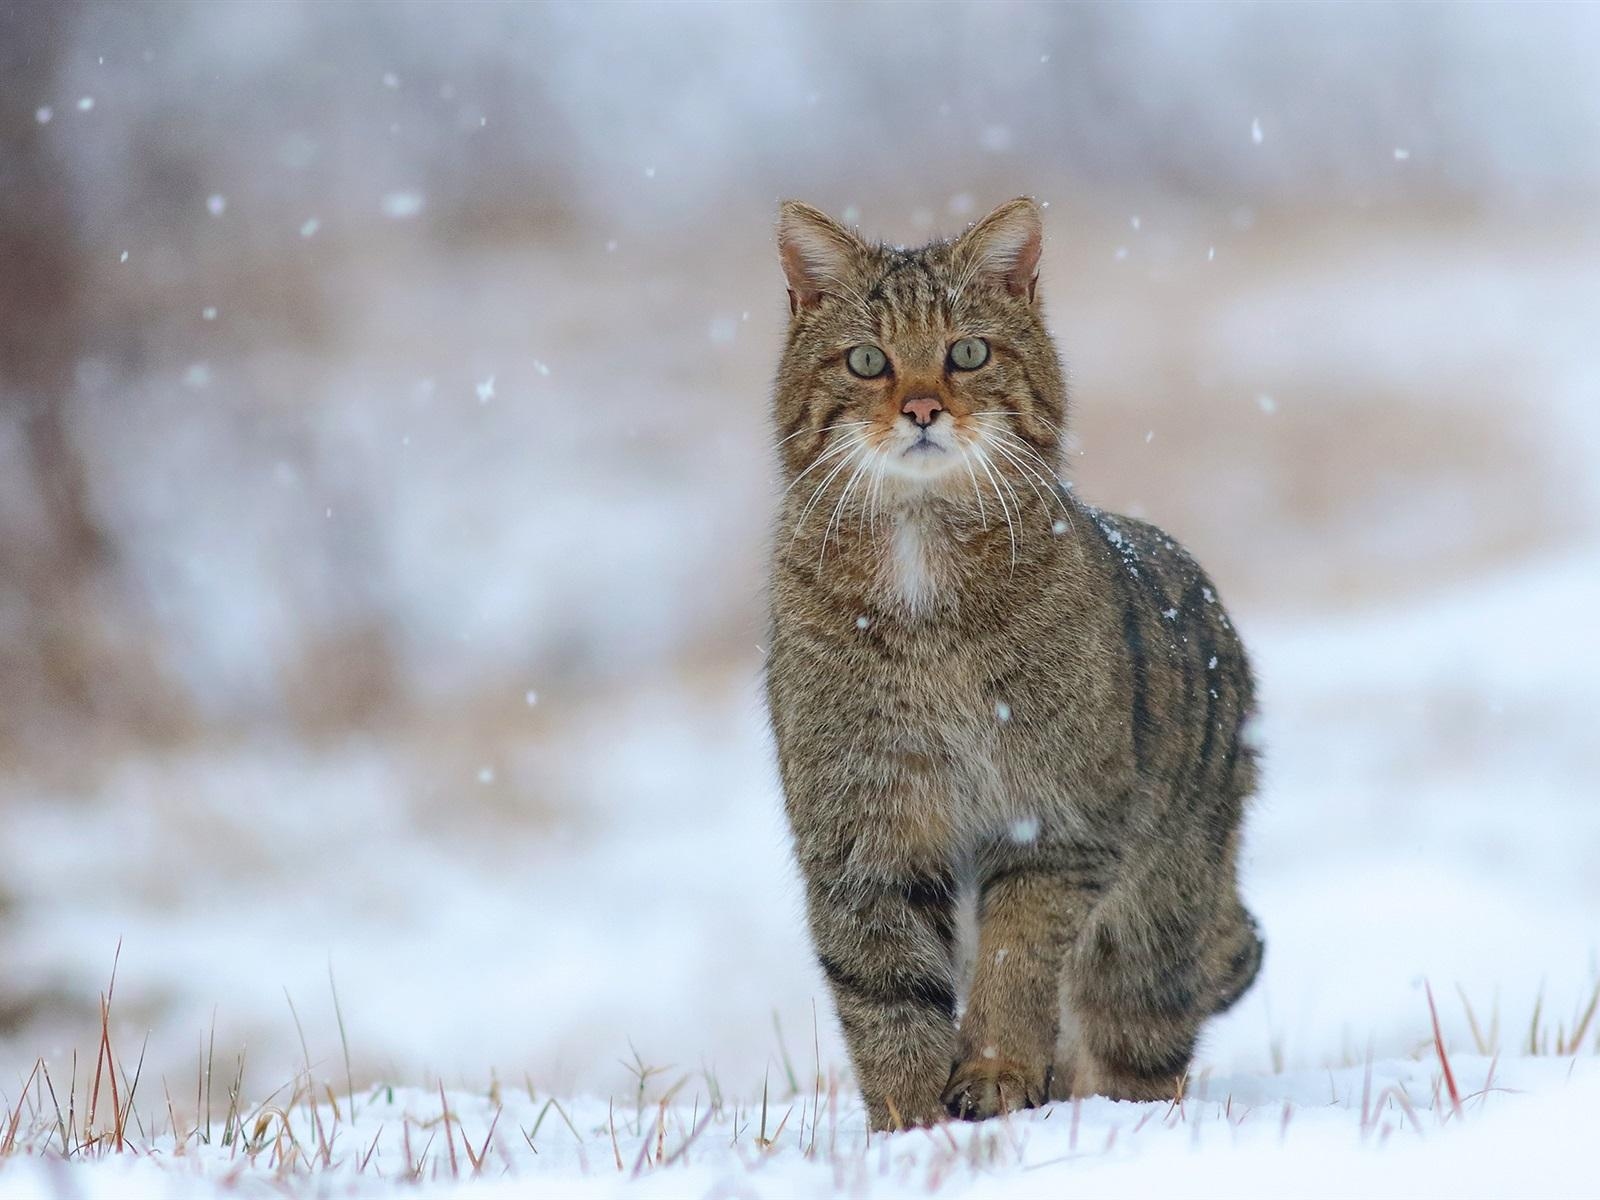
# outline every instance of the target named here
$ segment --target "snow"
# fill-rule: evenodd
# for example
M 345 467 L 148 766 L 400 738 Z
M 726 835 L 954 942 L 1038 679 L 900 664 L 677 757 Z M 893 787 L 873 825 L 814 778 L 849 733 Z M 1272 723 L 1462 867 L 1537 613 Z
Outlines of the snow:
M 1089 1194 L 1161 1198 L 1176 1195 L 1263 1197 L 1579 1195 L 1593 1184 L 1585 1154 L 1600 1093 L 1600 1060 L 1457 1058 L 1451 1064 L 1461 1102 L 1442 1087 L 1438 1061 L 1383 1060 L 1321 1072 L 1196 1079 L 1181 1102 L 1134 1104 L 1092 1099 L 1013 1115 L 1004 1121 L 867 1137 L 861 1107 L 821 1076 L 803 1075 L 804 1086 L 771 1088 L 766 1104 L 723 1094 L 712 1075 L 689 1072 L 674 1077 L 671 1100 L 559 1100 L 500 1085 L 474 1092 L 387 1087 L 253 1111 L 225 1146 L 216 1113 L 209 1145 L 185 1132 L 181 1148 L 170 1132 L 136 1140 L 140 1153 L 105 1153 L 73 1166 L 27 1158 L 0 1166 L 0 1180 L 12 1200 L 55 1198 L 68 1177 L 77 1196 L 208 1197 L 315 1185 L 317 1195 L 382 1196 L 404 1182 L 407 1195 L 489 1198 L 537 1193 L 567 1196 L 933 1196 L 971 1198 Z M 59 1137 L 50 1126 L 28 1136 Z
M 408 219 L 419 215 L 424 208 L 425 200 L 421 192 L 407 190 L 385 193 L 381 199 L 380 208 L 384 216 L 398 220 Z

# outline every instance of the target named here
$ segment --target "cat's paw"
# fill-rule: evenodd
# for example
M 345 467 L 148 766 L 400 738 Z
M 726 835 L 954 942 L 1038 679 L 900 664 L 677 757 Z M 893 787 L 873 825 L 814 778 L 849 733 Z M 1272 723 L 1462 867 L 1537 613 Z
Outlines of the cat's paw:
M 1045 1101 L 1047 1089 L 1044 1073 L 1029 1070 L 1021 1063 L 998 1058 L 974 1060 L 957 1065 L 942 1097 L 946 1112 L 953 1117 L 965 1120 L 982 1120 L 1016 1110 L 1035 1107 Z

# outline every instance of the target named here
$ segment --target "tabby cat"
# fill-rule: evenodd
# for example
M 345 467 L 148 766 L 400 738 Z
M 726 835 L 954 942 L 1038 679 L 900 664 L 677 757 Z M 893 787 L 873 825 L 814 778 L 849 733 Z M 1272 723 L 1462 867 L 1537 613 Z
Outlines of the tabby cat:
M 1057 480 L 1066 405 L 1064 378 L 1037 300 L 1042 214 L 1030 199 L 1009 201 L 958 238 L 908 250 L 867 242 L 809 205 L 784 203 L 777 232 L 792 312 L 774 395 L 785 494 L 772 558 L 768 700 L 814 946 L 835 1001 L 873 1128 L 927 1125 L 950 1115 L 976 1119 L 1062 1097 L 1169 1098 L 1180 1092 L 1203 1020 L 1229 1007 L 1254 981 L 1264 948 L 1235 883 L 1241 816 L 1257 772 L 1245 731 L 1254 692 L 1245 654 L 1208 577 L 1184 550 L 1155 526 L 1092 509 Z M 969 979 L 956 943 L 962 905 L 977 915 Z

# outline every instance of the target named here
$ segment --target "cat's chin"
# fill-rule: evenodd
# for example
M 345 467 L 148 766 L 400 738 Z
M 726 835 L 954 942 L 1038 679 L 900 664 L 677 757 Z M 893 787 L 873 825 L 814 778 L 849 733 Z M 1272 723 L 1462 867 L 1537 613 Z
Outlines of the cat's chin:
M 942 448 L 918 448 L 888 458 L 883 464 L 883 490 L 903 498 L 918 498 L 945 493 L 969 485 L 963 467 L 963 457 L 959 452 Z

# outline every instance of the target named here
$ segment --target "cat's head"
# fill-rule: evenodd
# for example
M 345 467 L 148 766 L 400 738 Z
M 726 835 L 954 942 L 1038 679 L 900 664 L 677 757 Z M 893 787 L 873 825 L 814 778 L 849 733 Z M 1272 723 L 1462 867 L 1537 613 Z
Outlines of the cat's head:
M 1005 487 L 1051 486 L 1060 448 L 1066 394 L 1054 346 L 1039 314 L 1037 290 L 1042 231 L 1040 209 L 1030 198 L 1007 202 L 955 239 L 907 249 L 869 243 L 816 209 L 794 201 L 782 205 L 777 234 L 792 316 L 776 389 L 776 413 L 783 467 L 791 481 L 808 472 L 836 490 L 853 476 L 871 488 L 904 496 L 938 494 L 982 504 L 982 496 Z

